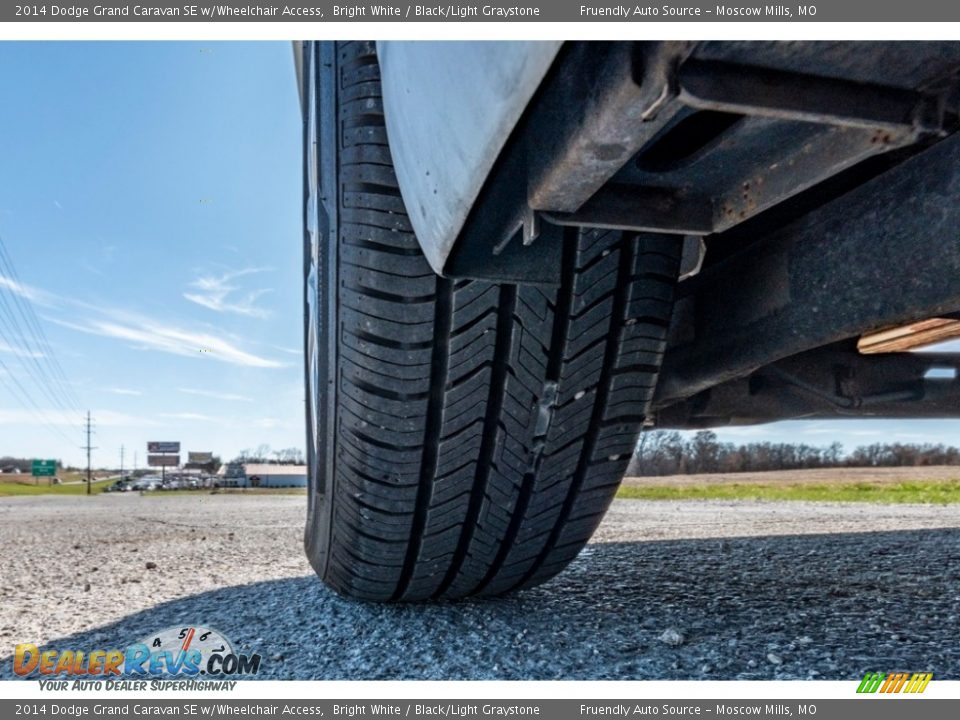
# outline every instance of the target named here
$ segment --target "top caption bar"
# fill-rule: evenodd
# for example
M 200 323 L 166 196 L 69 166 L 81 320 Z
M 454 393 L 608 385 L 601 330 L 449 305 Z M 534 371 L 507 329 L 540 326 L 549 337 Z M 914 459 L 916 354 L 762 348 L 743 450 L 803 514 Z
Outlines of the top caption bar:
M 395 2 L 374 3 L 290 2 L 267 3 L 230 0 L 217 2 L 179 2 L 167 0 L 98 3 L 81 0 L 75 2 L 4 4 L 0 8 L 0 22 L 285 22 L 353 23 L 378 22 L 722 22 L 951 22 L 960 20 L 960 4 L 945 3 L 940 0 L 914 0 L 907 2 L 888 0 L 833 0 L 815 4 L 740 2 L 730 4 L 698 1 L 644 4 L 583 3 L 572 0 L 545 0 L 539 3 L 443 4 Z

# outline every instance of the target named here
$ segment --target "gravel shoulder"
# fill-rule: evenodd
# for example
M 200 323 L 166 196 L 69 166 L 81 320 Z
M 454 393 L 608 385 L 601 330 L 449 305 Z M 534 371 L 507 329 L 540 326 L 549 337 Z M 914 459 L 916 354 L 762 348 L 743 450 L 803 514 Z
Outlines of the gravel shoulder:
M 243 650 L 264 655 L 261 677 L 283 679 L 854 679 L 868 670 L 931 670 L 938 679 L 960 678 L 960 506 L 944 506 L 686 501 L 615 501 L 596 538 L 568 570 L 546 585 L 502 599 L 432 605 L 366 605 L 343 600 L 321 585 L 309 568 L 302 551 L 304 496 L 194 496 L 150 497 L 126 496 L 0 498 L 0 678 L 10 678 L 12 648 L 18 641 L 79 648 L 121 646 L 169 625 L 194 622 L 219 629 Z

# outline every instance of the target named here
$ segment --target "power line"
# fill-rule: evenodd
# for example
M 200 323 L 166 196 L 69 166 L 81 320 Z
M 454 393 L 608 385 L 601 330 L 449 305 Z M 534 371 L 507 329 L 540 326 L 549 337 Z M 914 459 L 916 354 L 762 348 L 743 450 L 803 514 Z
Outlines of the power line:
M 6 343 L 8 348 L 21 357 L 19 369 L 30 378 L 48 400 L 67 417 L 76 412 L 78 417 L 82 412 L 79 400 L 56 357 L 34 311 L 29 298 L 24 296 L 23 287 L 6 247 L 0 236 L 0 280 L 8 280 L 0 285 L 0 320 L 10 342 Z M 26 385 L 14 374 L 6 363 L 0 360 L 3 384 L 14 398 L 38 420 L 43 427 L 72 445 L 73 441 L 58 427 L 63 424 L 52 419 L 40 405 Z M 81 428 L 79 423 L 74 428 Z
M 41 346 L 43 357 L 51 367 L 54 375 L 63 386 L 66 391 L 66 395 L 75 403 L 76 409 L 80 410 L 82 406 L 52 348 L 42 326 L 33 310 L 31 299 L 19 293 L 11 293 L 18 304 L 32 335 L 37 343 Z M 0 235 L 0 261 L 7 267 L 6 274 L 21 287 L 23 287 L 11 256 Z
M 53 404 L 64 410 L 71 409 L 61 398 L 52 386 L 51 381 L 44 368 L 39 364 L 38 357 L 42 354 L 39 350 L 35 350 L 25 339 L 16 318 L 13 313 L 4 294 L 0 291 L 0 311 L 6 310 L 6 317 L 0 312 L 0 319 L 7 330 L 8 336 L 16 345 L 10 344 L 9 348 L 22 358 L 21 366 L 24 370 L 34 381 Z
M 69 390 L 60 382 L 53 378 L 39 362 L 44 353 L 31 347 L 23 338 L 22 332 L 11 313 L 6 299 L 0 292 L 0 310 L 7 309 L 7 317 L 0 315 L 0 319 L 4 320 L 3 325 L 7 328 L 12 344 L 8 344 L 8 348 L 15 354 L 26 359 L 21 361 L 20 365 L 24 372 L 32 378 L 51 402 L 62 410 L 81 412 L 74 402 L 69 402 L 71 395 Z
M 0 358 L 0 381 L 10 390 L 12 395 L 16 395 L 24 408 L 40 421 L 41 425 L 67 442 L 72 445 L 75 441 L 69 438 L 55 423 L 50 421 L 21 383 Z
M 54 401 L 64 398 L 77 412 L 82 412 L 82 405 L 55 354 L 32 306 L 32 301 L 21 292 L 15 292 L 12 287 L 0 286 L 0 291 L 5 289 L 32 339 L 28 339 L 19 322 L 4 298 L 4 305 L 7 309 L 8 320 L 6 324 L 11 329 L 20 348 L 34 364 L 47 381 L 56 386 Z M 3 274 L 18 287 L 24 287 L 3 241 L 0 236 L 0 265 L 3 269 Z

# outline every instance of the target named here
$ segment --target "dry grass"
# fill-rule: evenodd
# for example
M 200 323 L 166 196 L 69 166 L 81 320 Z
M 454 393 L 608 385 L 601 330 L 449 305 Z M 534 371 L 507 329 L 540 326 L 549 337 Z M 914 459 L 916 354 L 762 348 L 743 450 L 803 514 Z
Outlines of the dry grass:
M 960 480 L 960 466 L 931 466 L 903 468 L 847 468 L 713 474 L 663 476 L 659 477 L 626 477 L 623 485 L 646 486 L 650 485 L 678 487 L 694 485 L 771 483 L 780 484 L 817 484 L 898 483 L 914 481 L 947 480 Z
M 960 503 L 960 467 L 936 466 L 916 468 L 860 468 L 669 476 L 645 478 L 627 477 L 617 494 L 619 498 L 652 500 L 707 499 L 794 500 L 801 501 L 949 504 Z

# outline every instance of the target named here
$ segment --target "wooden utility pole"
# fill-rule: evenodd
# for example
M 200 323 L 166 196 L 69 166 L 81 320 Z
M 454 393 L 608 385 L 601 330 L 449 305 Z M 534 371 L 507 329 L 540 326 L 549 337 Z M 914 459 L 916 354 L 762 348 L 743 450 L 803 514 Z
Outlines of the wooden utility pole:
M 92 430 L 91 425 L 91 415 L 88 410 L 86 420 L 86 445 L 82 448 L 86 450 L 87 460 L 87 470 L 86 474 L 87 480 L 87 493 L 88 495 L 92 494 L 91 483 L 92 478 L 91 463 L 91 453 L 92 449 L 97 449 L 91 445 L 91 434 Z

